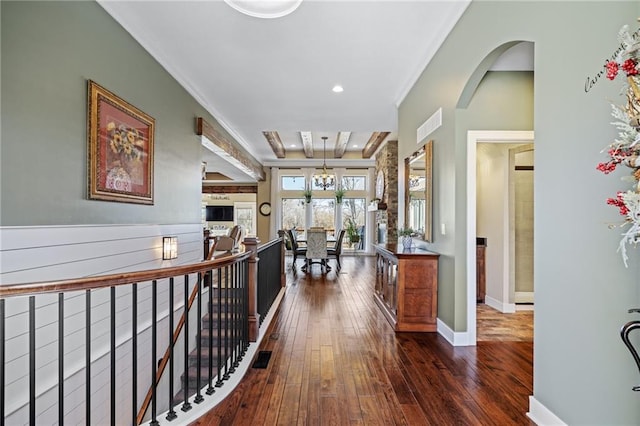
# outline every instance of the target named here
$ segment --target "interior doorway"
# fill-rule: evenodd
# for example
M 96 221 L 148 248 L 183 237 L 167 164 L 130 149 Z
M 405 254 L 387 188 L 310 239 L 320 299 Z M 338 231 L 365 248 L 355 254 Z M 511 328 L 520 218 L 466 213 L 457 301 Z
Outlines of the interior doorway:
M 483 270 L 478 273 L 486 278 L 477 299 L 501 313 L 512 313 L 520 306 L 526 306 L 531 310 L 533 301 L 533 187 L 534 159 L 533 144 L 499 143 L 487 143 L 477 143 L 477 168 L 476 189 L 477 197 L 476 214 L 477 235 L 484 244 Z
M 477 169 L 478 143 L 508 144 L 534 144 L 534 131 L 468 131 L 467 136 L 467 267 L 467 325 L 469 344 L 475 344 L 477 340 L 476 279 L 476 237 L 479 235 L 477 231 Z M 509 238 L 515 238 L 510 230 L 501 234 L 503 247 L 510 247 L 506 252 L 500 253 L 502 263 L 508 266 L 501 269 L 502 278 L 498 289 L 494 289 L 492 294 L 500 296 L 495 299 L 506 304 L 503 308 L 509 307 L 512 303 L 514 308 L 511 312 L 515 311 L 515 277 L 513 276 L 515 269 L 512 264 L 515 258 L 515 244 L 509 244 Z M 506 226 L 511 229 L 511 224 Z M 507 213 L 508 216 L 515 213 Z M 488 245 L 492 244 L 488 240 Z

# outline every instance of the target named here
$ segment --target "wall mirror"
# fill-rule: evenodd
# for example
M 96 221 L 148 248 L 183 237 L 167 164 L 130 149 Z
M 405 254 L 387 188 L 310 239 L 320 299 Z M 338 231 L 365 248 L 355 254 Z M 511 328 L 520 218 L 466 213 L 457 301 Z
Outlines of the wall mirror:
M 413 229 L 419 235 L 417 236 L 427 242 L 432 242 L 432 149 L 433 141 L 428 141 L 425 145 L 405 159 L 405 224 Z

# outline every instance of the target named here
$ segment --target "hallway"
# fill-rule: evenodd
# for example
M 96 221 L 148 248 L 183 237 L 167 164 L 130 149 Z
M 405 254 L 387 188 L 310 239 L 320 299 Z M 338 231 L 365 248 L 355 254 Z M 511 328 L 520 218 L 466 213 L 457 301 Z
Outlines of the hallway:
M 528 398 L 532 393 L 533 342 L 478 342 L 478 347 L 453 347 L 437 333 L 394 333 L 373 300 L 374 257 L 343 257 L 343 269 L 338 273 L 335 269 L 323 276 L 317 267 L 309 274 L 291 272 L 289 256 L 286 260 L 288 288 L 279 311 L 259 350 L 273 352 L 266 369 L 251 368 L 239 387 L 222 403 L 194 424 L 201 425 L 344 425 L 348 424 L 469 425 L 531 425 L 525 414 L 528 408 Z

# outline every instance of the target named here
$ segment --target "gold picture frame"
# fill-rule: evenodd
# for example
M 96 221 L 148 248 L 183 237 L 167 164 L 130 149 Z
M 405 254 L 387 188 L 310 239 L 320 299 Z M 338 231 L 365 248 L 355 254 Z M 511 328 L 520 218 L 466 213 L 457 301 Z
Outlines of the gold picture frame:
M 88 80 L 88 199 L 153 205 L 153 164 L 155 119 L 93 81 Z

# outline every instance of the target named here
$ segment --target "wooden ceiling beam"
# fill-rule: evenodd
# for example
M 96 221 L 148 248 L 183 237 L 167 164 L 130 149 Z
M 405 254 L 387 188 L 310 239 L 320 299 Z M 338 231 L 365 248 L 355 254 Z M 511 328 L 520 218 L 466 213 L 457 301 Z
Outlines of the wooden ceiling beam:
M 207 138 L 214 145 L 231 158 L 242 171 L 248 174 L 257 180 L 262 181 L 266 179 L 265 173 L 261 164 L 251 156 L 243 152 L 239 149 L 220 132 L 213 126 L 201 117 L 197 117 L 196 122 L 196 134 Z
M 286 154 L 285 148 L 277 131 L 262 131 L 263 134 L 267 140 L 270 146 L 277 158 L 285 158 Z
M 301 131 L 300 133 L 299 131 L 301 141 L 306 158 L 313 158 L 314 156 L 313 143 L 312 132 L 308 131 Z
M 366 144 L 362 151 L 362 158 L 370 158 L 390 133 L 391 132 L 373 132 L 370 138 Z
M 236 194 L 257 193 L 257 186 L 253 185 L 244 186 L 238 185 L 213 185 L 209 186 L 204 184 L 202 187 L 202 193 L 211 194 Z
M 342 158 L 346 150 L 351 134 L 351 132 L 339 132 L 337 136 L 334 151 L 334 158 Z

